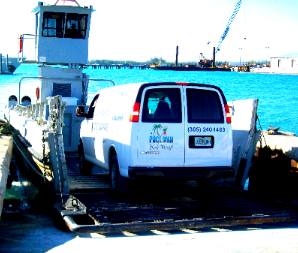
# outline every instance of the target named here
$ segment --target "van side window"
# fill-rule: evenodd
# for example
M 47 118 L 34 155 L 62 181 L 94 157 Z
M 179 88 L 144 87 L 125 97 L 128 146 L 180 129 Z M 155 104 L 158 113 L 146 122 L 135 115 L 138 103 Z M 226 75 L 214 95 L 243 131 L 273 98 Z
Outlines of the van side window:
M 186 91 L 187 99 L 188 123 L 224 123 L 223 109 L 220 98 L 217 92 L 211 90 L 207 90 L 195 89 L 188 88 Z
M 93 99 L 89 107 L 88 112 L 86 118 L 90 119 L 93 118 L 94 114 L 95 107 L 99 96 L 99 94 L 97 94 Z
M 146 91 L 143 105 L 142 120 L 144 122 L 163 122 L 182 123 L 181 95 L 179 88 L 153 88 L 155 89 L 150 89 Z

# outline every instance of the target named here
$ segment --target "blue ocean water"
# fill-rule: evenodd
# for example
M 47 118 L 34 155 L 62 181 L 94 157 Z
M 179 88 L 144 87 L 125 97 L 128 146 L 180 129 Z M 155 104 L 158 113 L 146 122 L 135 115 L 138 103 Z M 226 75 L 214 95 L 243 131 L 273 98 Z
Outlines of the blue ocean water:
M 193 82 L 218 85 L 223 90 L 228 101 L 233 100 L 252 98 L 259 98 L 258 114 L 262 129 L 266 129 L 271 126 L 278 127 L 283 131 L 289 131 L 298 134 L 298 75 L 263 74 L 255 73 L 223 72 L 201 72 L 167 71 L 131 69 L 101 69 L 97 70 L 90 68 L 83 70 L 92 78 L 110 79 L 114 81 L 116 85 L 127 83 L 144 82 L 159 82 L 164 81 Z M 21 78 L 25 76 L 38 76 L 37 65 L 21 65 L 14 75 L 0 75 L 0 110 L 4 109 L 8 96 L 18 89 L 18 83 Z M 88 102 L 92 98 L 93 94 L 100 90 L 100 86 L 98 82 L 90 82 L 88 91 L 89 92 Z

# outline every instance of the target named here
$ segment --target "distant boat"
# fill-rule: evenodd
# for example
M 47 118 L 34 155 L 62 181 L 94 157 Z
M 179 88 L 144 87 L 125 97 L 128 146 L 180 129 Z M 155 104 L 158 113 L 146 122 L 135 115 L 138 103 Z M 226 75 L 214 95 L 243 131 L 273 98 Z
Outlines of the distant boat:
M 13 74 L 14 72 L 20 64 L 17 58 L 10 58 L 7 54 L 5 58 L 1 53 L 0 55 L 0 74 Z

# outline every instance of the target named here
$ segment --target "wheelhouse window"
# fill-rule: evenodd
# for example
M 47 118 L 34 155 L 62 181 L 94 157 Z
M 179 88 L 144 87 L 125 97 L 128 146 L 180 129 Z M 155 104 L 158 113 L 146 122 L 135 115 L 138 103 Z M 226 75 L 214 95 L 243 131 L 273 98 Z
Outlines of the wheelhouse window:
M 88 14 L 63 13 L 45 12 L 43 15 L 43 27 L 42 36 L 47 37 L 69 38 L 80 39 L 85 39 L 87 30 L 87 20 Z
M 187 98 L 187 107 L 188 123 L 224 123 L 223 109 L 220 98 L 217 92 L 211 90 L 207 90 L 195 89 L 188 88 L 186 92 Z
M 43 15 L 43 30 L 42 35 L 45 37 L 57 37 L 62 38 L 63 36 L 64 25 L 65 13 L 61 13 L 45 12 Z
M 65 36 L 63 37 L 68 38 L 84 38 L 86 37 L 87 19 L 87 15 L 77 14 L 67 14 L 66 21 Z
M 180 89 L 176 88 L 153 88 L 155 89 L 150 89 L 146 91 L 143 105 L 142 120 L 144 122 L 156 122 L 177 123 L 181 123 L 182 121 L 181 98 Z

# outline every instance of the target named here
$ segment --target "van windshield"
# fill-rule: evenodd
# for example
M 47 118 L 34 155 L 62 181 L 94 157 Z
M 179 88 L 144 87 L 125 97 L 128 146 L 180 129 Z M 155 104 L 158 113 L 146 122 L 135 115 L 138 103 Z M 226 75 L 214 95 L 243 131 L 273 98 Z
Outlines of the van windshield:
M 165 122 L 180 123 L 182 122 L 181 101 L 181 94 L 179 88 L 152 88 L 154 89 L 149 89 L 145 92 L 145 96 L 143 105 L 142 122 Z
M 188 88 L 186 92 L 187 98 L 188 123 L 224 123 L 223 109 L 220 98 L 217 92 L 210 90 L 196 89 Z

